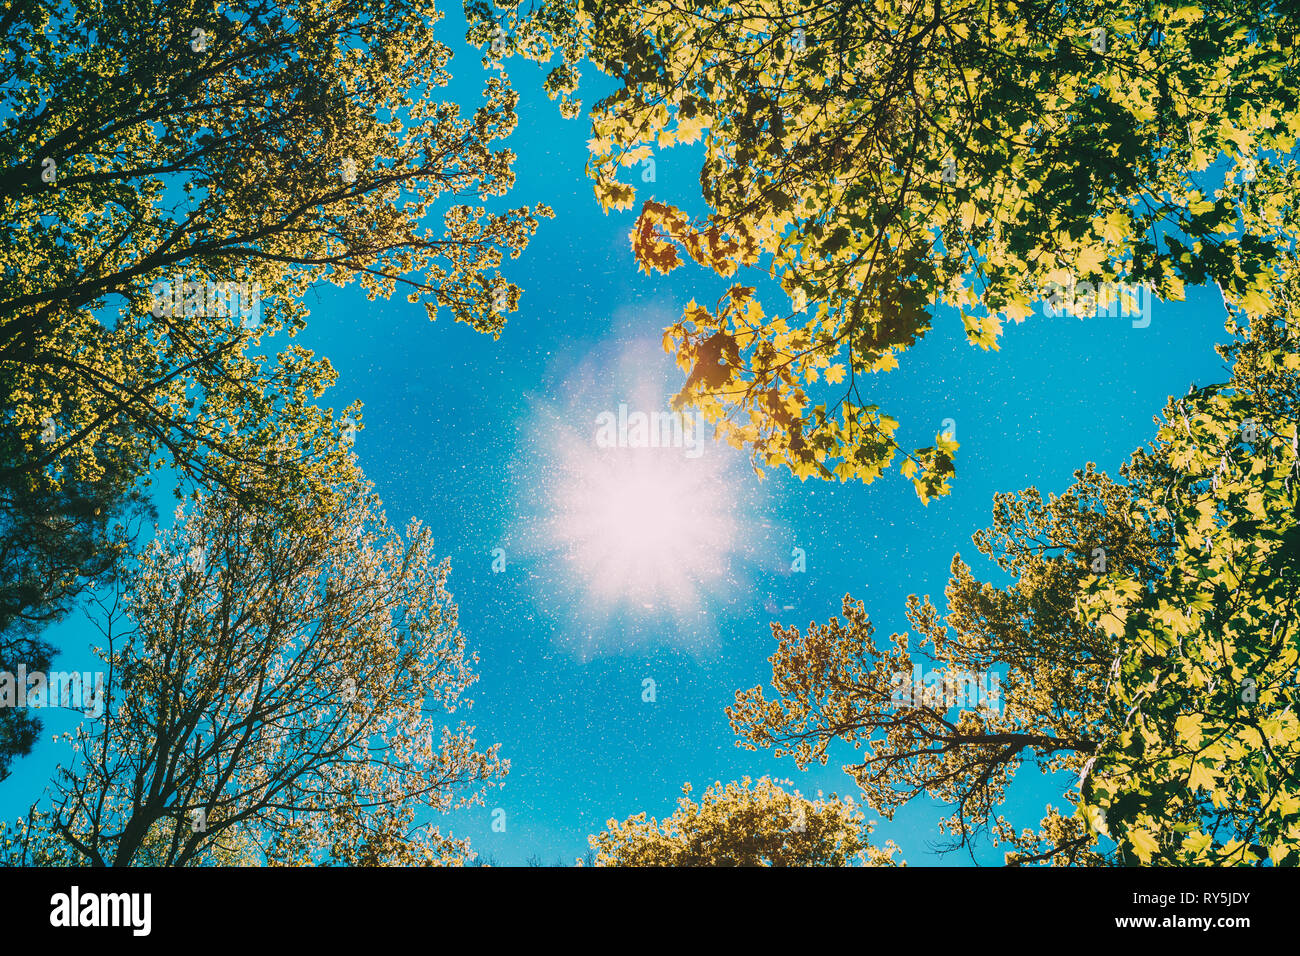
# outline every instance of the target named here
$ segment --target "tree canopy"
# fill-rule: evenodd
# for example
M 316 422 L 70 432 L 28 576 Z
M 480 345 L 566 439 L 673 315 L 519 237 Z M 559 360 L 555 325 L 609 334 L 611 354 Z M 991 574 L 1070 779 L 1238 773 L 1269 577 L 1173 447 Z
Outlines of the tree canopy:
M 0 360 L 14 370 L 11 420 L 28 454 L 6 464 L 6 475 L 31 475 L 76 461 L 86 467 L 120 440 L 136 460 L 161 447 L 180 464 L 232 489 L 255 476 L 279 433 L 301 432 L 293 458 L 322 454 L 311 445 L 328 426 L 305 403 L 331 381 L 329 365 L 291 348 L 269 367 L 245 353 L 271 331 L 300 329 L 306 313 L 300 295 L 315 280 L 358 281 L 372 297 L 404 288 L 410 298 L 496 335 L 519 294 L 497 271 L 503 254 L 517 255 L 537 223 L 528 206 L 495 215 L 480 204 L 512 185 L 512 152 L 491 147 L 515 126 L 514 94 L 490 80 L 483 105 L 470 116 L 431 95 L 447 82 L 449 51 L 428 28 L 438 17 L 429 2 L 349 5 L 236 3 L 219 9 L 173 0 L 103 6 L 17 5 L 0 22 L 4 69 L 17 80 L 0 90 L 0 197 L 5 207 L 0 295 Z M 469 196 L 478 204 L 444 201 L 441 233 L 421 223 L 437 202 Z M 241 289 L 237 308 L 208 288 Z M 47 418 L 54 421 L 52 436 L 39 440 Z M 278 429 L 265 419 L 276 408 Z
M 686 784 L 676 810 L 660 822 L 641 813 L 621 822 L 609 819 L 606 830 L 589 838 L 597 866 L 844 866 L 851 865 L 892 866 L 897 847 L 890 843 L 879 849 L 866 842 L 872 828 L 852 801 L 820 795 L 814 800 L 788 790 L 766 776 L 752 783 L 748 776 L 738 783 L 716 783 L 705 789 L 698 803 L 690 797 L 692 786 Z
M 712 305 L 691 301 L 663 339 L 688 377 L 676 401 L 700 408 L 724 439 L 751 450 L 757 467 L 782 464 L 800 476 L 874 481 L 903 450 L 902 468 L 923 501 L 947 491 L 957 443 L 940 433 L 932 444 L 904 452 L 897 420 L 870 401 L 867 374 L 891 370 L 946 306 L 960 318 L 970 343 L 994 350 L 1004 323 L 1026 320 L 1052 283 L 1149 283 L 1162 299 L 1181 299 L 1185 285 L 1216 281 L 1228 299 L 1253 315 L 1266 311 L 1296 224 L 1296 139 L 1300 131 L 1294 9 L 1271 1 L 1046 3 L 1035 0 L 818 0 L 608 4 L 590 0 L 546 0 L 525 11 L 469 0 L 470 39 L 487 45 L 489 62 L 516 54 L 544 62 L 560 57 L 545 86 L 571 116 L 584 57 L 618 86 L 590 109 L 589 173 L 604 208 L 631 208 L 636 187 L 619 179 L 664 150 L 702 141 L 701 200 L 651 196 L 643 201 L 631 241 L 637 263 L 648 272 L 670 273 L 688 258 L 721 276 L 753 275 Z M 759 303 L 759 269 L 778 282 L 790 303 Z
M 1119 640 L 1108 674 L 1104 738 L 1082 773 L 1085 816 L 1092 828 L 1113 838 L 1125 863 L 1183 865 L 1300 864 L 1300 612 L 1300 437 L 1300 330 L 1294 318 L 1300 284 L 1289 282 L 1286 309 L 1253 323 L 1247 337 L 1221 350 L 1234 361 L 1231 381 L 1195 390 L 1170 406 L 1151 450 L 1142 457 L 1153 478 L 1134 499 L 1162 531 L 1164 558 L 1158 575 L 1138 575 L 1129 567 L 1089 579 L 1081 593 L 1082 617 Z
M 840 614 L 802 626 L 772 622 L 771 687 L 741 687 L 726 712 L 741 747 L 822 766 L 839 755 L 861 794 L 810 798 L 769 776 L 684 791 L 671 815 L 615 818 L 588 840 L 595 866 L 895 866 L 898 847 L 873 845 L 865 808 L 889 818 L 918 797 L 942 803 L 945 850 L 1003 846 L 1007 865 L 1300 865 L 1300 214 L 1298 6 L 1273 0 L 733 0 L 465 2 L 468 37 L 497 68 L 513 55 L 550 65 L 544 88 L 567 118 L 582 116 L 580 69 L 589 62 L 613 90 L 588 109 L 587 175 L 604 212 L 638 209 L 628 240 L 635 269 L 680 280 L 684 310 L 661 334 L 683 377 L 672 406 L 697 409 L 721 440 L 747 451 L 756 471 L 870 484 L 896 466 L 924 503 L 951 490 L 958 442 L 880 407 L 868 386 L 945 320 L 983 351 L 1063 289 L 1110 299 L 1182 300 L 1191 286 L 1214 286 L 1225 305 L 1225 379 L 1170 397 L 1149 441 L 1111 476 L 1087 461 L 1059 494 L 1030 487 L 994 496 L 991 526 L 974 534 L 975 564 L 953 555 L 941 604 L 910 594 L 904 631 L 881 640 L 864 602 L 844 594 Z M 395 295 L 498 339 L 522 294 L 502 273 L 551 209 L 512 203 L 517 93 L 504 73 L 489 76 L 473 109 L 443 99 L 451 57 L 433 0 L 58 3 L 33 0 L 0 11 L 0 493 L 0 783 L 39 737 L 38 703 L 11 707 L 12 670 L 50 670 L 58 652 L 45 630 L 85 599 L 98 629 L 104 704 L 62 738 L 74 754 L 24 820 L 0 826 L 0 863 L 31 865 L 465 865 L 475 854 L 440 825 L 448 811 L 481 803 L 510 765 L 458 717 L 476 672 L 428 527 L 391 528 L 352 447 L 362 407 L 324 407 L 335 368 L 298 341 L 313 286 L 355 284 L 371 299 Z M 1032 827 L 1007 818 L 1005 804 L 1026 767 L 1060 782 L 1061 799 Z M 660 194 L 653 171 L 667 149 L 699 169 L 699 196 Z M 150 486 L 166 470 L 182 503 L 159 530 Z
M 304 295 L 314 282 L 359 283 L 371 298 L 403 292 L 433 317 L 439 310 L 497 337 L 520 292 L 499 270 L 505 256 L 517 256 L 548 209 L 543 205 L 489 211 L 514 182 L 512 152 L 497 145 L 515 126 L 515 94 L 493 78 L 473 111 L 436 96 L 449 79 L 450 51 L 433 30 L 440 16 L 428 0 L 334 4 L 241 0 L 216 7 L 191 0 L 72 5 L 40 1 L 7 5 L 0 19 L 0 247 L 0 566 L 0 656 L 39 664 L 48 650 L 32 640 L 95 580 L 110 574 L 129 542 L 121 530 L 146 513 L 141 495 L 152 471 L 169 468 L 193 489 L 218 490 L 270 510 L 304 492 L 323 496 L 359 477 L 350 445 L 361 416 L 355 404 L 338 413 L 316 403 L 336 377 L 329 361 L 287 341 L 306 323 Z M 29 745 L 34 717 L 0 714 L 0 771 Z
M 1171 400 L 1153 443 L 1136 451 L 1116 483 L 1089 464 L 1065 493 L 1044 499 L 1035 488 L 996 497 L 993 528 L 974 535 L 975 548 L 1016 580 L 1004 589 L 978 581 L 960 556 L 954 557 L 945 618 L 925 598 L 909 597 L 907 613 L 920 645 L 914 653 L 911 634 L 893 634 L 890 649 L 879 651 L 864 605 L 845 596 L 843 616 L 804 630 L 774 624 L 773 699 L 757 687 L 739 692 L 729 714 L 743 745 L 792 755 L 799 765 L 827 761 L 829 745 L 842 741 L 863 752 L 861 761 L 846 765 L 871 805 L 887 816 L 924 793 L 955 808 L 943 827 L 954 837 L 950 848 L 969 847 L 982 832 L 1012 846 L 1008 863 L 1156 862 L 1205 865 L 1296 861 L 1300 724 L 1295 715 L 1300 644 L 1295 607 L 1300 591 L 1300 468 L 1296 452 L 1300 365 L 1292 278 L 1282 306 L 1220 352 L 1233 363 L 1231 380 Z M 1019 766 L 1030 759 L 1044 772 L 1068 772 L 1077 781 L 1067 801 L 1081 805 L 1073 815 L 1049 807 L 1040 829 L 1018 831 L 997 812 Z M 898 701 L 896 674 L 911 674 L 920 660 L 950 676 L 999 672 L 1001 696 L 989 706 L 955 707 L 943 696 Z

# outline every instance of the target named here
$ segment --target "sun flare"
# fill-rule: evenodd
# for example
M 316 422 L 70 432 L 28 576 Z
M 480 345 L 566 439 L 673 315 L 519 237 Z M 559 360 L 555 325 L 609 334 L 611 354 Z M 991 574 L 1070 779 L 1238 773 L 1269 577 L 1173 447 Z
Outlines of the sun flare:
M 736 529 L 725 478 L 708 454 L 691 459 L 679 448 L 601 448 L 575 441 L 566 450 L 553 506 L 552 537 L 574 567 L 574 574 L 590 597 L 606 605 L 622 604 L 649 609 L 669 607 L 680 612 L 696 608 L 703 590 L 726 575 Z

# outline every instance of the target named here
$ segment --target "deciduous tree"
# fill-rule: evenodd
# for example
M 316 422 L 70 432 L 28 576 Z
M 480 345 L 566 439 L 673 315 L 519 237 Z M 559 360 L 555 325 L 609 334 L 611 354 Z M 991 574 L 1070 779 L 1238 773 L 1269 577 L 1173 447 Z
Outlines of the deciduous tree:
M 437 14 L 430 2 L 227 4 L 218 9 L 186 0 L 87 7 L 42 3 L 16 4 L 0 20 L 4 69 L 16 79 L 0 90 L 0 199 L 6 212 L 0 220 L 0 360 L 14 370 L 9 420 L 25 437 L 27 454 L 4 463 L 5 477 L 42 473 L 74 456 L 93 459 L 118 442 L 131 440 L 134 459 L 161 447 L 180 465 L 236 489 L 255 479 L 276 434 L 301 417 L 308 442 L 321 423 L 310 418 L 302 400 L 329 382 L 328 366 L 295 349 L 268 368 L 246 356 L 247 346 L 273 330 L 300 328 L 306 311 L 300 296 L 314 280 L 359 281 L 372 297 L 404 288 L 432 314 L 439 308 L 496 335 L 519 294 L 497 271 L 504 252 L 516 256 L 537 223 L 527 206 L 497 214 L 457 200 L 499 196 L 513 183 L 511 151 L 491 147 L 515 126 L 514 95 L 493 79 L 472 116 L 429 95 L 448 80 L 449 49 L 433 35 Z M 210 287 L 232 282 L 244 293 L 235 310 Z M 441 233 L 423 225 L 427 214 L 441 211 Z M 267 425 L 272 410 L 285 420 Z
M 558 0 L 502 11 L 482 0 L 469 0 L 470 39 L 489 44 L 487 57 L 561 58 L 545 85 L 575 115 L 579 63 L 586 57 L 618 86 L 592 108 L 589 172 L 604 208 L 631 208 L 636 172 L 669 148 L 702 141 L 701 208 L 678 196 L 644 199 L 631 239 L 636 261 L 648 272 L 670 273 L 688 258 L 721 276 L 767 274 L 778 281 L 790 304 L 758 303 L 754 281 L 738 283 L 714 305 L 691 302 L 663 339 L 688 377 L 676 401 L 700 407 L 724 439 L 750 449 L 757 467 L 782 464 L 799 476 L 872 481 L 891 465 L 902 446 L 898 422 L 869 400 L 869 374 L 891 370 L 948 306 L 973 345 L 994 350 L 1004 323 L 1025 320 L 1052 283 L 1150 283 L 1161 297 L 1180 300 L 1186 283 L 1217 282 L 1230 302 L 1261 315 L 1276 285 L 1278 256 L 1295 235 L 1298 169 L 1292 157 L 1300 127 L 1294 8 L 1274 2 L 1151 0 L 1061 4 L 1029 0 L 738 0 L 729 4 Z M 932 444 L 906 452 L 901 466 L 923 501 L 947 491 L 957 444 L 940 433 Z
M 798 866 L 897 865 L 892 858 L 898 848 L 891 843 L 880 849 L 866 842 L 872 828 L 852 801 L 834 797 L 809 799 L 764 776 L 752 784 L 749 778 L 723 786 L 720 781 L 707 788 L 698 803 L 691 798 L 691 786 L 685 784 L 675 812 L 660 822 L 641 813 L 621 822 L 609 819 L 606 830 L 589 838 L 597 866 Z
M 318 499 L 300 499 L 290 527 L 277 515 L 243 509 L 228 495 L 207 496 L 126 571 L 121 605 L 106 608 L 101 620 L 108 696 L 104 713 L 69 736 L 75 759 L 57 774 L 49 800 L 9 834 L 4 853 L 9 862 L 99 865 L 181 865 L 251 859 L 267 863 L 428 864 L 464 862 L 469 845 L 443 834 L 427 817 L 474 801 L 509 768 L 495 745 L 479 750 L 471 726 L 446 723 L 447 715 L 468 704 L 463 692 L 476 678 L 445 582 L 448 566 L 434 558 L 430 532 L 413 521 L 403 537 L 393 533 L 365 488 L 342 488 L 334 506 L 323 510 Z
M 1013 846 L 1011 863 L 1177 862 L 1186 863 L 1296 862 L 1296 761 L 1300 754 L 1296 673 L 1300 650 L 1294 607 L 1300 593 L 1296 429 L 1300 390 L 1300 343 L 1293 317 L 1297 286 L 1293 275 L 1281 285 L 1273 314 L 1252 319 L 1241 339 L 1219 349 L 1232 364 L 1231 379 L 1170 401 L 1154 442 L 1133 454 L 1116 483 L 1089 464 L 1065 493 L 1045 500 L 1036 489 L 996 497 L 993 528 L 975 535 L 976 548 L 1015 580 L 1005 589 L 981 582 L 959 557 L 954 557 L 944 619 L 927 599 L 909 598 L 907 612 L 915 634 L 893 634 L 888 650 L 878 650 L 864 605 L 845 596 L 843 616 L 803 630 L 774 624 L 773 698 L 757 687 L 739 692 L 729 715 L 744 745 L 825 764 L 830 745 L 840 740 L 863 752 L 860 761 L 847 766 L 871 805 L 887 816 L 923 792 L 955 808 L 944 826 L 963 847 L 984 831 Z M 1043 772 L 1070 772 L 1082 788 L 1066 795 L 1081 810 L 1063 814 L 1050 806 L 1039 830 L 1019 830 L 996 813 L 1019 766 L 1030 760 Z M 895 675 L 910 675 L 918 659 L 946 674 L 1002 673 L 998 706 L 955 707 L 946 699 L 897 700 Z M 1101 832 L 1115 837 L 1117 850 L 1096 839 Z
M 1145 577 L 1127 569 L 1089 580 L 1083 595 L 1084 618 L 1114 635 L 1120 644 L 1111 666 L 1104 736 L 1083 774 L 1084 815 L 1092 828 L 1115 839 L 1124 862 L 1152 865 L 1300 865 L 1300 545 L 1300 330 L 1279 314 L 1253 322 L 1248 337 L 1222 350 L 1235 362 L 1230 382 L 1197 390 L 1170 407 L 1149 456 L 1153 478 L 1139 501 L 1171 530 L 1165 573 Z M 1290 283 L 1288 315 L 1294 316 L 1300 284 Z
M 493 78 L 473 112 L 436 98 L 448 78 L 449 49 L 434 33 L 439 16 L 430 0 L 235 2 L 215 6 L 193 0 L 126 0 L 111 4 L 34 1 L 8 4 L 0 15 L 0 296 L 0 558 L 6 575 L 0 597 L 0 640 L 37 663 L 35 645 L 18 649 L 10 622 L 48 622 L 115 561 L 123 543 L 112 527 L 137 511 L 133 496 L 156 467 L 268 509 L 305 491 L 321 495 L 358 477 L 348 444 L 360 417 L 354 405 L 340 415 L 315 403 L 336 377 L 328 361 L 273 336 L 298 332 L 308 312 L 301 297 L 314 282 L 359 282 L 371 298 L 396 292 L 496 336 L 520 294 L 500 273 L 503 256 L 519 254 L 547 208 L 488 209 L 513 184 L 513 154 L 497 144 L 515 127 L 514 94 Z M 261 353 L 274 340 L 279 355 Z

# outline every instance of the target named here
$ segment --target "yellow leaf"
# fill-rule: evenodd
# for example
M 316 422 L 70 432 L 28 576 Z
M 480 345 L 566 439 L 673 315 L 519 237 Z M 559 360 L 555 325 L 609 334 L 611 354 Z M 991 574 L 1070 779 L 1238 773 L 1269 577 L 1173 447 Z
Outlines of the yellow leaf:
M 1202 787 L 1208 791 L 1213 789 L 1215 782 L 1213 771 L 1197 760 L 1192 763 L 1189 779 L 1189 788 L 1194 791 Z
M 1268 298 L 1256 289 L 1251 289 L 1240 301 L 1241 307 L 1252 316 L 1263 316 L 1270 310 L 1271 304 Z
M 1129 837 L 1135 852 L 1138 856 L 1143 865 L 1149 862 L 1153 854 L 1158 848 L 1158 843 L 1155 837 L 1148 831 L 1144 829 L 1135 829 L 1129 832 Z
M 1075 261 L 1076 267 L 1081 274 L 1087 275 L 1098 271 L 1102 262 L 1106 257 L 1104 250 L 1100 245 L 1088 244 L 1081 247 Z
M 1204 716 L 1197 714 L 1193 715 L 1185 714 L 1177 718 L 1175 722 L 1175 730 L 1179 738 L 1190 748 L 1198 748 L 1202 735 L 1201 724 Z

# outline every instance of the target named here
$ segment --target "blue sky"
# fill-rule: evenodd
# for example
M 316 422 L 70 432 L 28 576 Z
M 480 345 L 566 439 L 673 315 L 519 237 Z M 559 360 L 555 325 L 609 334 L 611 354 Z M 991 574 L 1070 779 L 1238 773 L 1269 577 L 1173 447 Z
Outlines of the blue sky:
M 907 594 L 931 594 L 940 608 L 950 560 L 957 551 L 987 580 L 1002 580 L 975 552 L 969 536 L 989 523 L 993 494 L 1035 485 L 1044 493 L 1062 491 L 1086 461 L 1114 474 L 1135 447 L 1147 441 L 1167 396 L 1227 376 L 1212 346 L 1225 338 L 1219 294 L 1198 288 L 1185 303 L 1156 303 L 1150 327 L 1135 330 L 1128 319 L 1033 318 L 1005 328 L 998 353 L 968 346 L 956 314 L 941 312 L 930 335 L 900 359 L 900 368 L 870 381 L 870 398 L 900 421 L 903 446 L 929 445 L 944 419 L 954 418 L 959 449 L 952 495 L 921 506 L 909 482 L 893 471 L 871 486 L 801 482 L 775 471 L 759 482 L 740 453 L 710 443 L 701 457 L 720 518 L 734 529 L 730 546 L 687 567 L 708 577 L 687 611 L 592 596 L 593 573 L 545 542 L 557 519 L 573 441 L 594 441 L 596 415 L 625 401 L 636 407 L 679 386 L 682 376 L 658 345 L 660 333 L 691 297 L 710 302 L 730 284 L 691 265 L 654 278 L 636 270 L 627 238 L 636 211 L 603 215 L 584 176 L 586 119 L 565 121 L 541 90 L 541 69 L 511 60 L 508 72 L 521 94 L 519 127 L 511 139 L 518 181 L 509 204 L 545 202 L 555 208 L 523 255 L 504 270 L 525 292 L 498 342 L 445 318 L 431 324 L 418 304 L 367 301 L 358 290 L 320 286 L 301 343 L 329 357 L 340 377 L 324 401 L 339 410 L 357 398 L 365 405 L 355 448 L 395 525 L 414 515 L 432 527 L 441 552 L 449 556 L 461 627 L 481 659 L 471 718 L 482 741 L 500 741 L 513 766 L 503 788 L 489 792 L 486 806 L 453 814 L 450 829 L 502 864 L 575 859 L 610 817 L 669 814 L 682 787 L 768 773 L 792 780 L 802 792 L 857 792 L 839 767 L 852 751 L 840 750 L 828 766 L 809 770 L 736 748 L 724 711 L 738 689 L 769 683 L 772 607 L 786 624 L 827 620 L 846 592 L 865 602 L 881 642 L 904 628 Z M 969 864 L 966 856 L 934 856 L 942 808 L 918 801 L 876 829 L 875 840 L 894 839 L 912 865 Z M 681 148 L 656 154 L 656 183 L 638 184 L 639 196 L 699 209 L 698 155 Z M 46 734 L 35 755 L 19 762 L 0 794 L 0 816 L 22 814 L 66 751 Z M 448 97 L 472 109 L 485 75 L 453 9 L 438 31 L 456 51 Z M 1066 785 L 1023 769 L 1004 813 L 1019 826 L 1033 826 Z M 85 664 L 93 630 L 74 617 L 53 630 L 62 666 Z M 590 104 L 605 87 L 588 69 L 582 95 Z M 789 573 L 794 546 L 806 550 L 807 572 Z M 776 302 L 770 280 L 739 276 Z M 493 832 L 491 812 L 506 810 L 506 832 Z M 1002 852 L 986 846 L 976 859 L 998 864 Z M 505 571 L 492 573 L 494 548 L 505 553 Z M 655 702 L 641 700 L 645 679 L 655 681 Z

